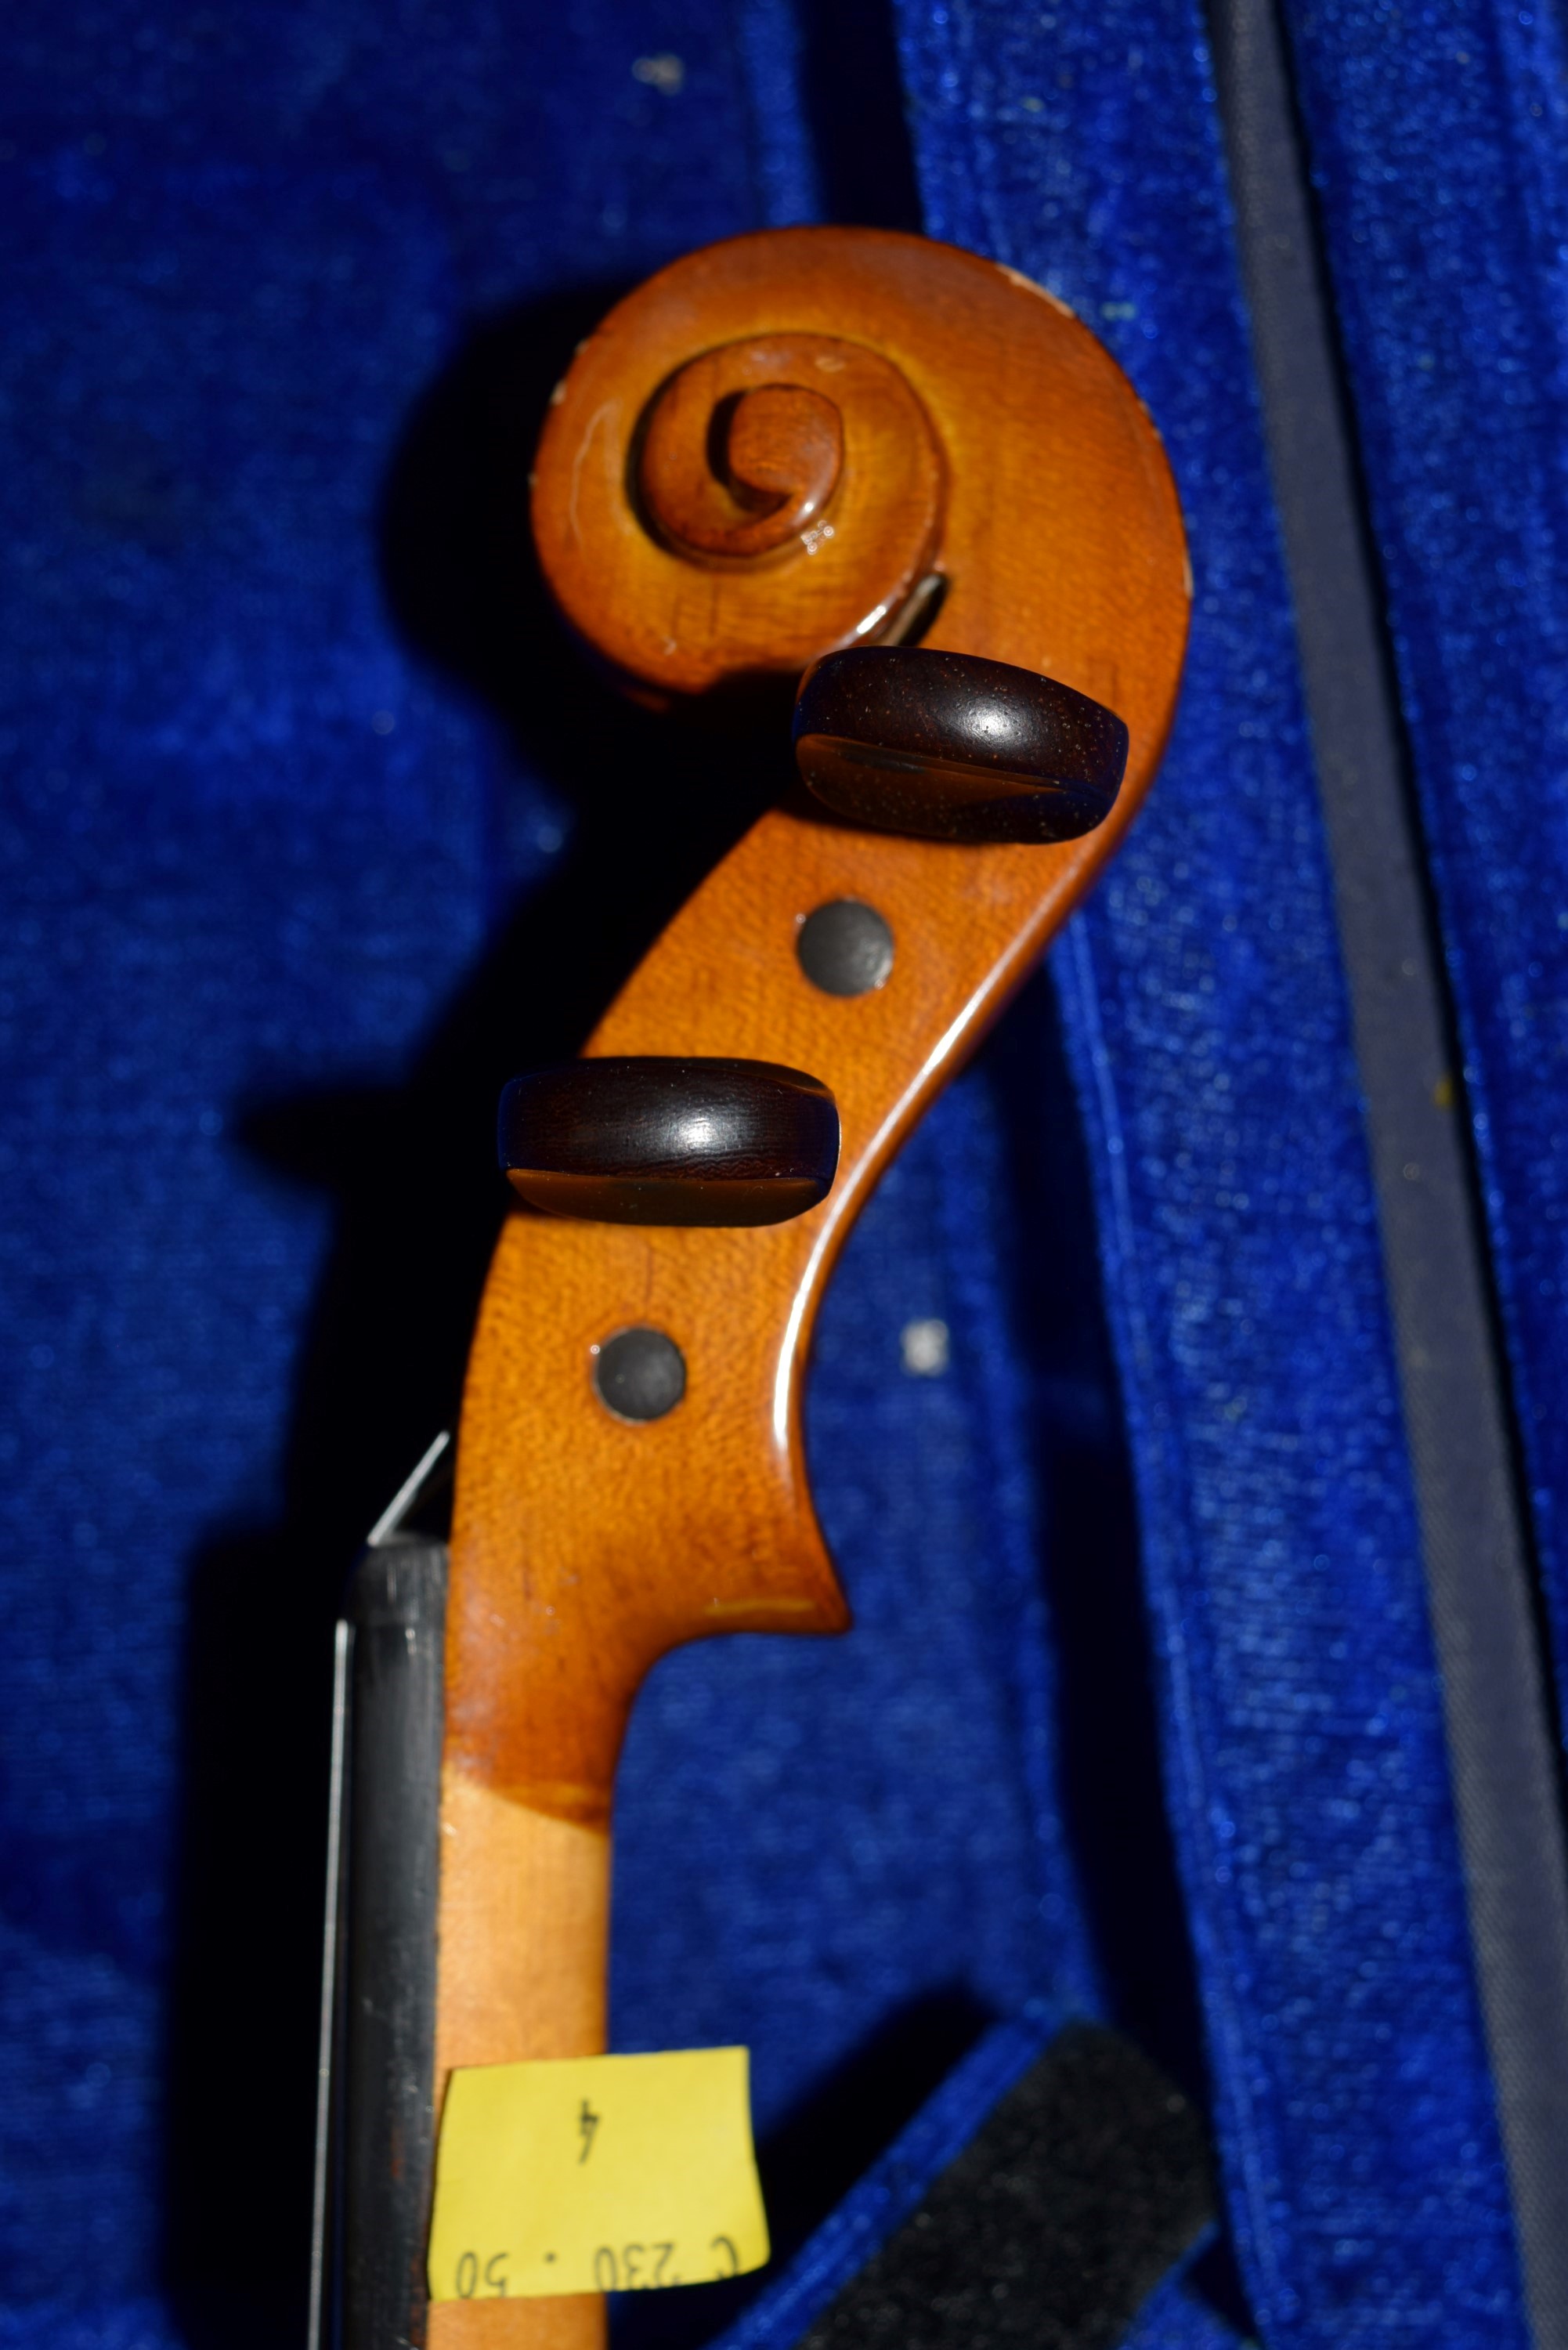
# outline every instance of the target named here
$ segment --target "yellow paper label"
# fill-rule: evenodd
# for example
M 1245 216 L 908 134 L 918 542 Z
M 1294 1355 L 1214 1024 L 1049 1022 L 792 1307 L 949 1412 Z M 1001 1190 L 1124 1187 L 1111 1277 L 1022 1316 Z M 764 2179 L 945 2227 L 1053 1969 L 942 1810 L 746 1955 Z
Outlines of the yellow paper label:
M 769 2238 L 753 2148 L 747 2049 L 730 2047 L 647 2054 L 553 2060 L 457 2069 L 451 2077 L 441 2118 L 428 2264 L 429 2290 L 433 2301 L 542 2296 L 701 2282 L 755 2270 L 769 2259 Z

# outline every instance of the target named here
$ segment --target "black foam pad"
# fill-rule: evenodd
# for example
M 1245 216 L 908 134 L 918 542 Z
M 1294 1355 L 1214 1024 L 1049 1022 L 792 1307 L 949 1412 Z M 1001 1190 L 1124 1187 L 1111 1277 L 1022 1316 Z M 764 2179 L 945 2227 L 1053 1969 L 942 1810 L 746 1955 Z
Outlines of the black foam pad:
M 1214 2190 L 1205 2129 L 1195 2107 L 1127 2040 L 1103 2028 L 1077 2024 L 1065 2031 L 1000 2103 L 970 2145 L 937 2179 L 920 2208 L 872 2259 L 803 2338 L 804 2350 L 1112 2350 L 1153 2288 L 1215 2218 Z

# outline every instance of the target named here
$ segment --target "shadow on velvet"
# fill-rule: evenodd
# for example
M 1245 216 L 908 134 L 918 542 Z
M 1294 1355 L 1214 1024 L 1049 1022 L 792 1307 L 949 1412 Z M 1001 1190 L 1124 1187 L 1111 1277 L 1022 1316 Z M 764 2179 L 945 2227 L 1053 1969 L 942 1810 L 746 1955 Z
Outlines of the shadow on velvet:
M 979 1064 L 992 1095 L 1010 1177 L 1005 1202 L 1015 1347 L 1031 1371 L 1034 1454 L 1046 1512 L 1043 1569 L 1062 1663 L 1057 1692 L 1058 1768 L 1066 1833 L 1088 1909 L 1112 2022 L 1164 2068 L 1203 2112 L 1211 2110 L 1196 1971 L 1162 1787 L 1158 1732 L 1131 1463 L 1103 1295 L 1091 1171 L 1049 972 L 1033 976 L 985 1047 Z M 1244 2337 L 1256 2334 L 1229 2242 L 1221 2235 L 1191 2271 L 1193 2289 Z
M 452 1425 L 478 1295 L 508 1196 L 494 1169 L 493 1114 L 502 1084 L 523 1066 L 569 1055 L 672 913 L 787 780 L 787 696 L 686 723 L 623 702 L 569 646 L 533 566 L 526 531 L 525 475 L 548 395 L 574 349 L 620 289 L 589 288 L 517 311 L 479 330 L 415 411 L 387 478 L 379 549 L 386 602 L 404 642 L 467 701 L 506 774 L 546 778 L 569 812 L 568 844 L 427 1037 L 404 1087 L 241 1103 L 235 1121 L 244 1144 L 281 1180 L 327 1191 L 336 1204 L 334 1242 L 301 1355 L 285 1475 L 286 1515 L 275 1528 L 213 1541 L 194 1565 L 186 1646 L 182 1838 L 172 2014 L 165 2264 L 194 2345 L 243 2350 L 245 2328 L 302 2339 L 307 2256 L 331 1624 L 363 1534 L 437 1428 Z M 234 2210 L 245 2210 L 247 2243 L 274 2247 L 265 2275 L 236 2264 L 229 2236 Z M 241 2093 L 229 2068 L 242 2017 L 247 2058 Z

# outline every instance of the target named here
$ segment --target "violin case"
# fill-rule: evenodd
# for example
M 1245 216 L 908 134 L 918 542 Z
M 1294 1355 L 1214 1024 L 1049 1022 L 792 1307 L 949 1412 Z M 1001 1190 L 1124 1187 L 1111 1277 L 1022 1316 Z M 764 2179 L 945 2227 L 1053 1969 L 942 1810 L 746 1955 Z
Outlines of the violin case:
M 1568 602 L 1564 602 L 1568 122 L 1561 16 L 1543 0 L 1397 10 L 1357 0 L 1023 7 L 996 0 L 583 0 L 573 7 L 66 1 L 11 25 L 0 138 L 10 242 L 5 335 L 7 1012 L 4 1731 L 3 2345 L 129 2350 L 304 2341 L 332 1619 L 363 1533 L 451 1409 L 503 1193 L 490 1134 L 498 1087 L 518 1068 L 573 1052 L 612 989 L 745 818 L 721 751 L 618 699 L 566 647 L 528 564 L 521 487 L 545 396 L 576 343 L 627 286 L 692 246 L 773 224 L 828 220 L 926 231 L 1023 271 L 1075 310 L 1127 369 L 1169 452 L 1192 548 L 1194 622 L 1176 733 L 1148 806 L 1106 881 L 879 1185 L 826 1299 L 807 1397 L 813 1482 L 857 1624 L 846 1639 L 705 1641 L 662 1662 L 638 1702 L 618 1785 L 611 2012 L 616 2050 L 746 2044 L 776 2259 L 737 2285 L 628 2297 L 613 2323 L 627 2345 L 895 2339 L 829 2318 L 1041 2054 L 1108 2031 L 1203 2116 L 1212 2200 L 1136 2311 L 1039 2320 L 1035 2339 L 1165 2350 L 1549 2350 L 1568 2341 L 1560 1711 L 1568 1658 Z M 1426 962 L 1355 908 L 1398 862 L 1354 743 L 1376 744 L 1406 810 Z M 1466 1187 L 1443 1239 L 1403 1214 L 1432 1170 L 1388 1149 L 1402 1081 Z M 1324 547 L 1312 451 L 1354 480 L 1355 540 Z M 1288 329 L 1314 302 L 1331 373 L 1293 365 Z M 1469 1374 L 1421 1386 L 1451 1305 Z M 1295 184 L 1311 266 L 1268 209 Z

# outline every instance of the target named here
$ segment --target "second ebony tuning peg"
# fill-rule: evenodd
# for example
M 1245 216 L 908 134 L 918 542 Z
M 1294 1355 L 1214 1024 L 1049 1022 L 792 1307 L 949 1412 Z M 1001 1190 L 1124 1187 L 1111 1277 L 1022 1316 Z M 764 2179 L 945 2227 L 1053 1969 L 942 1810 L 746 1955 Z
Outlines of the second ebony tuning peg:
M 870 646 L 827 655 L 806 672 L 796 704 L 794 731 L 797 764 L 813 793 L 836 812 L 862 825 L 918 836 L 975 843 L 1042 843 L 1071 840 L 1096 827 L 1110 812 L 1121 783 L 1128 748 L 1127 728 L 1111 710 L 1068 686 L 1003 662 L 927 648 Z
M 835 1097 L 815 1076 L 780 1065 L 735 1059 L 628 1056 L 583 1059 L 532 1071 L 511 1081 L 501 1097 L 498 1135 L 501 1164 L 514 1188 L 529 1204 L 562 1215 L 594 1221 L 670 1226 L 756 1226 L 784 1222 L 816 1205 L 831 1187 L 839 1154 L 840 1130 Z

